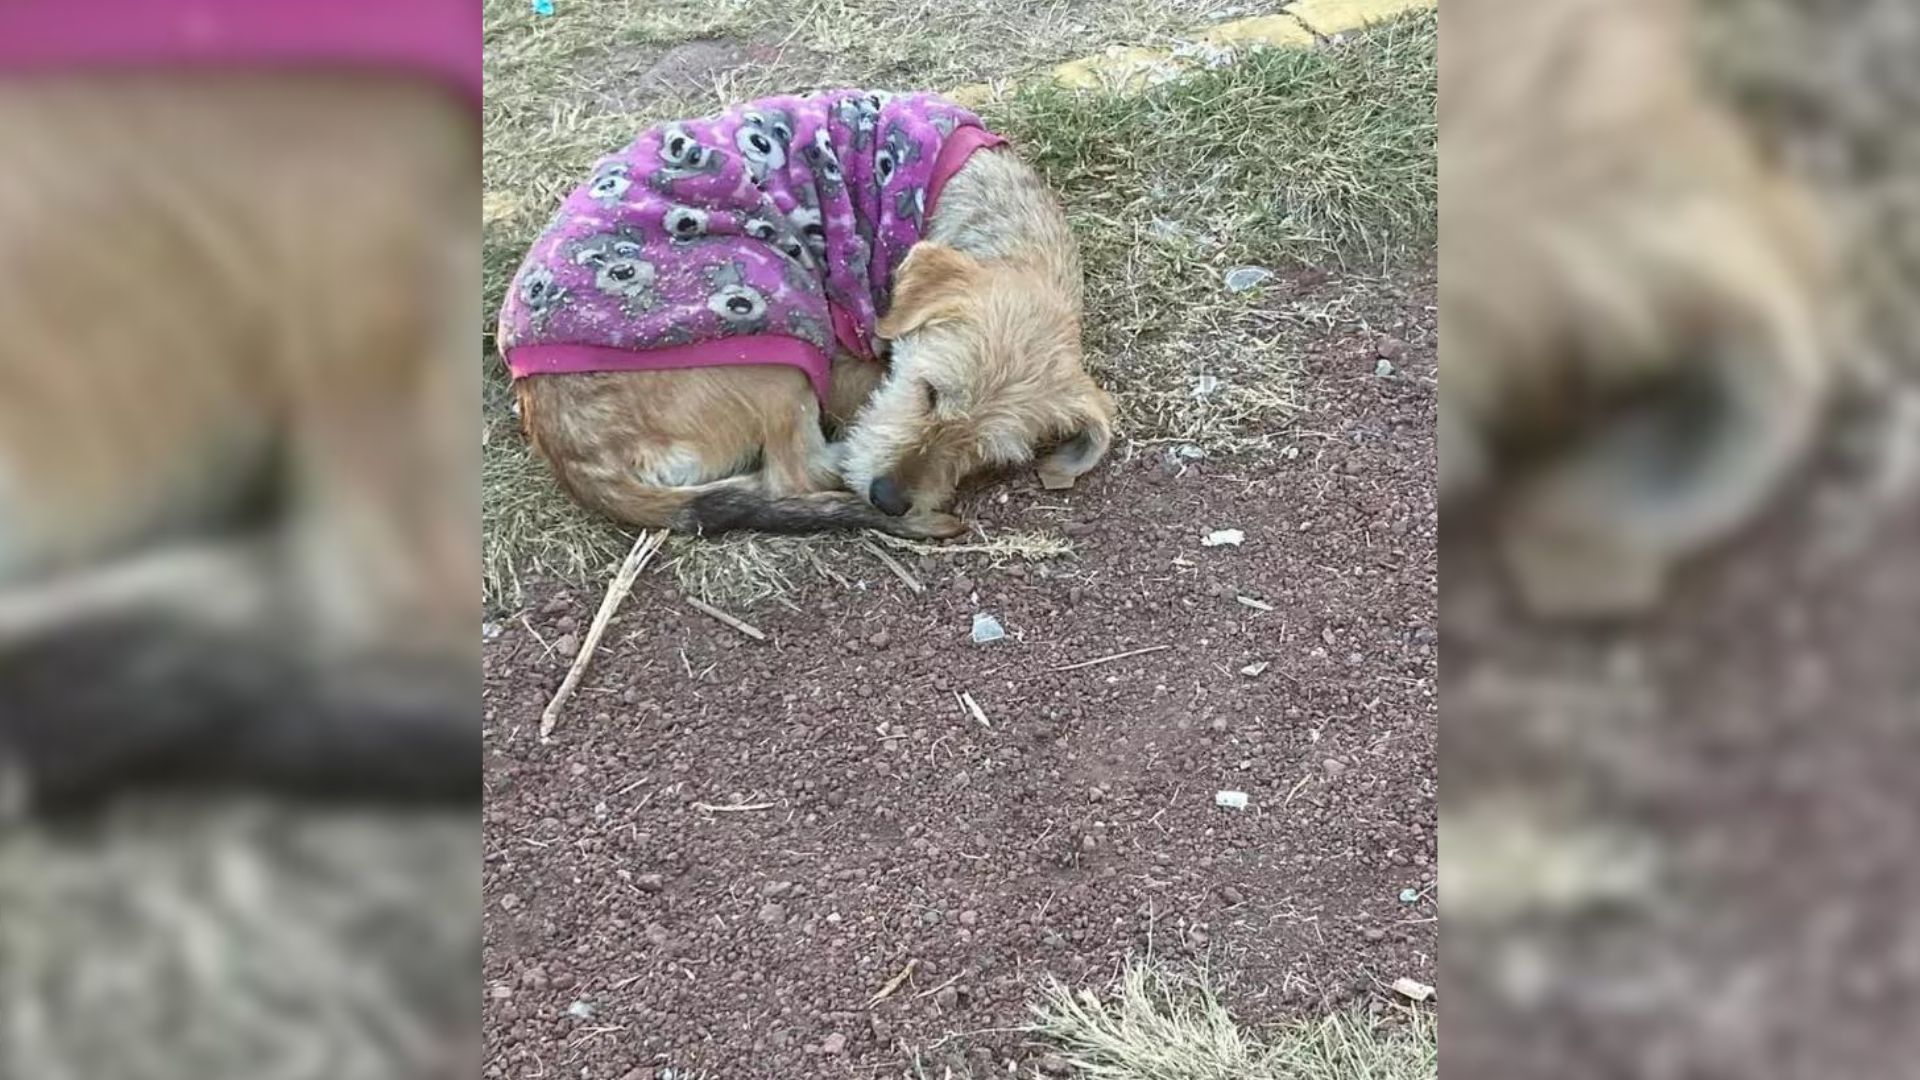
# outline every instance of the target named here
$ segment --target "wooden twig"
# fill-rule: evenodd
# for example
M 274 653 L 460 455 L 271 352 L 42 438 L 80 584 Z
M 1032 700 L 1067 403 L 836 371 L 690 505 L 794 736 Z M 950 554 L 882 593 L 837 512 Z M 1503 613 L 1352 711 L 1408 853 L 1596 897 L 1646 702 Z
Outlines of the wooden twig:
M 963 970 L 942 983 L 920 993 L 915 996 L 916 1001 L 936 994 L 941 990 L 955 983 L 967 973 Z
M 547 739 L 556 725 L 564 707 L 575 691 L 588 666 L 613 615 L 650 559 L 665 542 L 669 534 L 663 529 L 641 535 L 635 542 L 610 585 L 590 626 L 584 640 L 561 685 L 542 713 L 539 735 L 543 742 Z
M 750 638 L 759 641 L 766 641 L 766 636 L 764 632 L 696 598 L 688 597 L 687 602 L 690 606 Z
M 982 709 L 972 697 L 970 692 L 961 692 L 957 696 L 964 709 L 983 727 L 990 727 L 988 720 Z
M 871 1007 L 885 1000 L 896 992 L 915 970 L 918 964 L 917 958 L 911 958 L 903 969 L 889 981 L 867 1001 L 866 1006 Z
M 695 810 L 703 812 L 740 812 L 761 811 L 771 809 L 779 804 L 771 802 L 752 804 L 713 804 L 702 802 L 695 802 L 692 806 Z
M 1068 671 L 1095 666 L 1131 657 L 1169 649 L 1172 645 L 1162 644 L 1109 655 L 1089 660 L 1056 667 L 1051 670 L 1058 672 Z
M 924 585 L 899 562 L 869 539 L 863 539 L 863 545 L 913 592 L 921 595 L 926 591 Z

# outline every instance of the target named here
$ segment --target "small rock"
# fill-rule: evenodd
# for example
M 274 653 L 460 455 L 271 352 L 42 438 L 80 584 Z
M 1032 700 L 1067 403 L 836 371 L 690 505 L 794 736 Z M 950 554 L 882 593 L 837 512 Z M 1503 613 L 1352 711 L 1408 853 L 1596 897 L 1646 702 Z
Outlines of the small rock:
M 758 913 L 758 920 L 765 924 L 775 926 L 781 925 L 786 921 L 787 915 L 786 909 L 782 905 L 775 903 L 770 903 L 763 906 Z
M 1245 902 L 1244 894 L 1234 886 L 1229 885 L 1221 888 L 1219 894 L 1222 900 L 1230 906 L 1236 906 Z
M 1196 399 L 1205 399 L 1216 393 L 1221 384 L 1217 376 L 1209 374 L 1202 374 L 1194 378 L 1191 392 L 1191 396 Z
M 522 902 L 520 897 L 516 894 L 512 893 L 507 893 L 500 898 L 499 905 L 502 910 L 510 912 L 515 910 L 520 907 Z
M 1383 929 L 1376 927 L 1369 927 L 1362 932 L 1365 939 L 1371 942 L 1378 942 L 1384 940 L 1386 934 Z
M 557 639 L 554 644 L 554 650 L 557 655 L 570 661 L 577 657 L 581 646 L 579 638 L 576 634 L 568 633 Z
M 1323 768 L 1329 777 L 1337 778 L 1344 774 L 1347 768 L 1345 763 L 1337 759 L 1330 758 L 1323 761 Z
M 960 913 L 959 918 L 960 924 L 964 927 L 972 927 L 978 924 L 979 918 L 979 913 L 974 910 L 965 910 Z
M 848 1039 L 844 1033 L 835 1032 L 827 1036 L 822 1042 L 820 1047 L 821 1053 L 828 1055 L 839 1055 L 845 1052 Z
M 1234 267 L 1225 274 L 1224 282 L 1229 292 L 1242 293 L 1254 288 L 1270 279 L 1273 275 L 1272 271 L 1262 267 L 1250 266 Z
M 949 1012 L 954 1011 L 958 1004 L 958 992 L 952 985 L 941 989 L 935 996 L 935 1002 L 942 1011 Z
M 885 649 L 891 642 L 891 635 L 884 629 L 873 634 L 869 639 L 869 645 L 876 649 Z
M 985 644 L 1003 639 L 1006 635 L 1004 627 L 994 616 L 983 613 L 976 613 L 973 617 L 971 640 L 976 644 Z
M 1392 361 L 1396 361 L 1403 357 L 1407 348 L 1407 343 L 1398 338 L 1387 335 L 1382 335 L 1375 341 L 1375 355 L 1380 358 Z
M 1051 1053 L 1042 1057 L 1039 1063 L 1040 1070 L 1048 1075 L 1065 1076 L 1070 1072 L 1072 1067 L 1068 1061 L 1060 1055 Z
M 490 988 L 490 995 L 493 1000 L 502 1001 L 512 999 L 514 992 L 512 988 L 504 984 L 497 984 Z
M 965 594 L 969 593 L 973 591 L 974 585 L 970 578 L 964 575 L 960 575 L 953 579 L 952 586 L 953 590 L 958 593 Z
M 792 883 L 784 881 L 775 881 L 766 885 L 763 890 L 763 895 L 769 898 L 777 898 L 785 895 L 792 891 L 793 887 Z
M 1263 673 L 1270 665 L 1269 661 L 1261 661 L 1246 665 L 1239 669 L 1242 675 L 1251 678 L 1256 677 Z
M 581 1000 L 575 1000 L 568 1007 L 567 1011 L 570 1016 L 582 1020 L 590 1019 L 595 1013 L 592 1006 Z
M 1230 809 L 1245 809 L 1248 805 L 1248 797 L 1245 792 L 1232 790 L 1221 790 L 1216 793 L 1215 801 L 1217 806 Z

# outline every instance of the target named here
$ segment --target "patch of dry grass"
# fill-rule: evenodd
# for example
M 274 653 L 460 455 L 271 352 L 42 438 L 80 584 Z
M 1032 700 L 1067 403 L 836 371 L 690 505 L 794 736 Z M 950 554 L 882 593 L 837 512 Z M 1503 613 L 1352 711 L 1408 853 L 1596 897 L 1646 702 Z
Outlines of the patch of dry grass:
M 1438 1073 L 1438 1024 L 1430 1008 L 1402 1008 L 1385 1023 L 1348 1011 L 1257 1029 L 1238 1024 L 1203 978 L 1135 962 L 1107 994 L 1050 983 L 1044 990 L 1030 1031 L 1059 1048 L 1059 1055 L 1071 1068 L 1069 1075 L 1084 1080 L 1436 1080 Z
M 1401 19 L 1322 50 L 1259 50 L 1139 96 L 1118 98 L 1033 88 L 985 109 L 1062 192 L 1088 261 L 1090 362 L 1117 394 L 1125 438 L 1136 444 L 1174 443 L 1213 453 L 1261 449 L 1302 410 L 1291 376 L 1302 316 L 1277 303 L 1269 288 L 1229 292 L 1222 275 L 1236 265 L 1339 264 L 1354 288 L 1431 249 L 1437 184 L 1433 142 L 1437 18 L 1428 14 Z M 1279 5 L 1225 6 L 1211 0 L 1113 0 L 1087 5 L 901 0 L 856 6 L 844 0 L 736 0 L 561 4 L 559 15 L 542 19 L 517 0 L 487 0 L 486 311 L 493 312 L 524 249 L 592 162 L 659 118 L 696 114 L 765 93 L 836 84 L 945 87 L 1040 68 L 1115 41 L 1156 43 L 1223 17 L 1257 14 Z M 631 537 L 571 505 L 521 441 L 489 335 L 485 485 L 486 594 L 491 604 L 512 603 L 530 575 L 582 582 L 619 560 Z M 824 556 L 845 555 L 844 540 L 735 538 L 717 542 L 673 542 L 667 563 L 685 589 L 727 607 L 782 595 Z M 644 74 L 674 51 L 749 48 L 756 59 L 716 67 L 710 85 L 658 84 Z M 1027 558 L 1059 546 L 1056 539 L 997 537 L 982 542 Z

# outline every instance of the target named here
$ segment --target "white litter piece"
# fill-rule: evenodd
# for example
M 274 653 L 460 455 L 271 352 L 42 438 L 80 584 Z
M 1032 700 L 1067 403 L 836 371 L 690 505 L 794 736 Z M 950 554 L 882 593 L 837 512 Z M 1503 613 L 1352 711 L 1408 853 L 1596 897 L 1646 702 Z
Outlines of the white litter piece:
M 1391 377 L 1394 373 L 1394 366 L 1390 360 L 1384 357 L 1382 357 L 1377 360 L 1374 373 L 1377 377 L 1384 378 Z
M 1216 793 L 1215 800 L 1217 806 L 1230 809 L 1245 809 L 1248 805 L 1248 796 L 1245 792 L 1230 790 L 1221 790 Z
M 971 640 L 976 644 L 984 644 L 1003 639 L 1006 635 L 1004 627 L 994 616 L 983 613 L 976 613 L 973 617 Z
M 1215 393 L 1221 385 L 1220 380 L 1216 376 L 1209 374 L 1202 374 L 1194 378 L 1191 394 L 1195 399 L 1205 399 Z
M 592 1018 L 594 1011 L 592 1006 L 582 1000 L 575 1000 L 568 1008 L 567 1013 L 574 1018 L 584 1020 Z
M 1225 284 L 1230 292 L 1241 293 L 1256 287 L 1273 277 L 1273 272 L 1265 268 L 1253 266 L 1241 266 L 1229 270 L 1225 276 Z
M 1395 980 L 1392 987 L 1396 992 L 1416 1002 L 1424 1002 L 1430 999 L 1435 992 L 1432 986 L 1407 977 L 1402 977 Z
M 1243 543 L 1245 536 L 1243 531 L 1238 529 L 1221 529 L 1209 533 L 1201 542 L 1204 547 L 1237 546 Z
M 1241 674 L 1248 677 L 1256 677 L 1263 673 L 1270 666 L 1270 662 L 1266 661 L 1261 661 L 1246 665 L 1239 669 Z

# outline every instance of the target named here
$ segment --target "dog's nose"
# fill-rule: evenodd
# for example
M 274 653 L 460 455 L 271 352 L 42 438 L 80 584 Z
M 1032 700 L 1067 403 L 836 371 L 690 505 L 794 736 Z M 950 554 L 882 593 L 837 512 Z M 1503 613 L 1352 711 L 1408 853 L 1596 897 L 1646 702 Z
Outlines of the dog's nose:
M 869 489 L 869 501 L 889 516 L 902 516 L 908 511 L 909 505 L 895 481 L 890 477 L 883 476 L 873 480 Z

